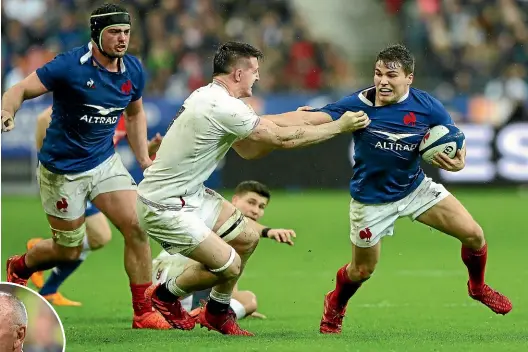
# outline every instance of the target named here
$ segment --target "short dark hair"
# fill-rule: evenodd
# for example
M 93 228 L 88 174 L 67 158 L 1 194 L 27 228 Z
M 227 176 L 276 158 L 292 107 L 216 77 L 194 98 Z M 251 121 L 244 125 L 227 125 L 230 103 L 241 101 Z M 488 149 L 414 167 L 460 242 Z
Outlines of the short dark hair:
M 223 44 L 218 48 L 214 56 L 213 63 L 213 77 L 223 74 L 229 74 L 236 63 L 240 58 L 245 58 L 249 59 L 254 57 L 260 60 L 263 56 L 263 53 L 258 49 L 249 44 L 240 42 L 234 42 L 230 41 Z
M 240 195 L 240 196 L 250 192 L 253 192 L 265 198 L 269 201 L 271 197 L 270 191 L 269 190 L 267 186 L 257 181 L 253 181 L 252 180 L 248 181 L 244 181 L 239 184 L 236 188 L 235 191 L 235 195 Z
M 123 7 L 119 5 L 110 3 L 105 3 L 96 8 L 91 14 L 91 16 L 105 14 L 116 12 L 124 12 L 128 13 L 128 11 Z
M 402 44 L 395 44 L 387 47 L 377 54 L 376 62 L 381 61 L 386 64 L 392 62 L 401 64 L 404 72 L 408 75 L 414 72 L 415 59 L 411 52 Z

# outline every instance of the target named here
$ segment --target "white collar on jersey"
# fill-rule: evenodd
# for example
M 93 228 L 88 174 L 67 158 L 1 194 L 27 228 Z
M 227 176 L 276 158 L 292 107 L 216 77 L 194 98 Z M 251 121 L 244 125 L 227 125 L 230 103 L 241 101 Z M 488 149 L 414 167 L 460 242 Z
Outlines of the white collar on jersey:
M 369 100 L 367 98 L 363 93 L 376 88 L 374 87 L 370 87 L 372 88 L 368 88 L 358 93 L 358 96 L 360 100 L 364 103 L 369 106 L 374 106 L 374 104 Z M 409 95 L 410 89 L 408 92 L 399 99 L 397 103 L 400 103 L 407 99 Z
M 90 42 L 89 41 L 88 46 L 89 51 L 80 58 L 80 61 L 81 65 L 86 63 L 92 56 L 92 42 Z M 120 69 L 121 73 L 123 73 L 127 70 L 126 69 L 123 58 L 120 58 Z

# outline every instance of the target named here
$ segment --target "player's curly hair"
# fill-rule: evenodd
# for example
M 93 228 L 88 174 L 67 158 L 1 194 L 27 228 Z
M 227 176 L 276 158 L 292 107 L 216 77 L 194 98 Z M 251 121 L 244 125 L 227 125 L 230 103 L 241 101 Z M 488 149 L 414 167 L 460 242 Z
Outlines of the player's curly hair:
M 263 54 L 260 50 L 249 44 L 240 42 L 235 42 L 231 41 L 223 44 L 218 48 L 214 56 L 213 63 L 213 77 L 223 74 L 229 74 L 238 60 L 242 57 L 247 59 L 252 58 L 262 59 Z
M 249 192 L 253 192 L 265 198 L 269 201 L 271 197 L 270 191 L 267 186 L 257 181 L 253 181 L 252 180 L 248 181 L 244 181 L 239 184 L 236 188 L 234 193 L 237 195 L 243 195 Z
M 408 75 L 414 72 L 415 63 L 415 59 L 411 52 L 404 45 L 400 44 L 395 44 L 387 47 L 377 54 L 376 62 L 381 61 L 386 64 L 392 62 L 401 64 L 402 68 L 406 75 Z

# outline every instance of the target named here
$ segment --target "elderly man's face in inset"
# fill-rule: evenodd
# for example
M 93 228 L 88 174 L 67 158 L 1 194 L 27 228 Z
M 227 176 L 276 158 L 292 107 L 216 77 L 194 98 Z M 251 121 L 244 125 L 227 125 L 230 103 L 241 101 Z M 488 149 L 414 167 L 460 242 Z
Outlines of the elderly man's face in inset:
M 12 307 L 10 307 L 8 300 L 0 298 L 0 351 L 13 352 L 21 351 L 26 332 L 26 326 L 17 325 L 14 316 L 15 313 Z

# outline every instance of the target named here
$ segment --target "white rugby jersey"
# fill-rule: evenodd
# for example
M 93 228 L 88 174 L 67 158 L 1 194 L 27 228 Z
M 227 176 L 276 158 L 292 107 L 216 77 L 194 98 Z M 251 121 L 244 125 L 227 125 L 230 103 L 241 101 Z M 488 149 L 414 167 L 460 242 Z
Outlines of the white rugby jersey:
M 260 119 L 253 110 L 241 100 L 231 96 L 225 88 L 215 83 L 211 83 L 194 91 L 184 102 L 182 107 L 177 114 L 164 137 L 153 164 L 145 170 L 143 180 L 138 187 L 138 194 L 145 199 L 161 204 L 172 205 L 182 205 L 179 197 L 195 193 L 215 170 L 218 164 L 235 142 L 248 136 L 258 124 Z

